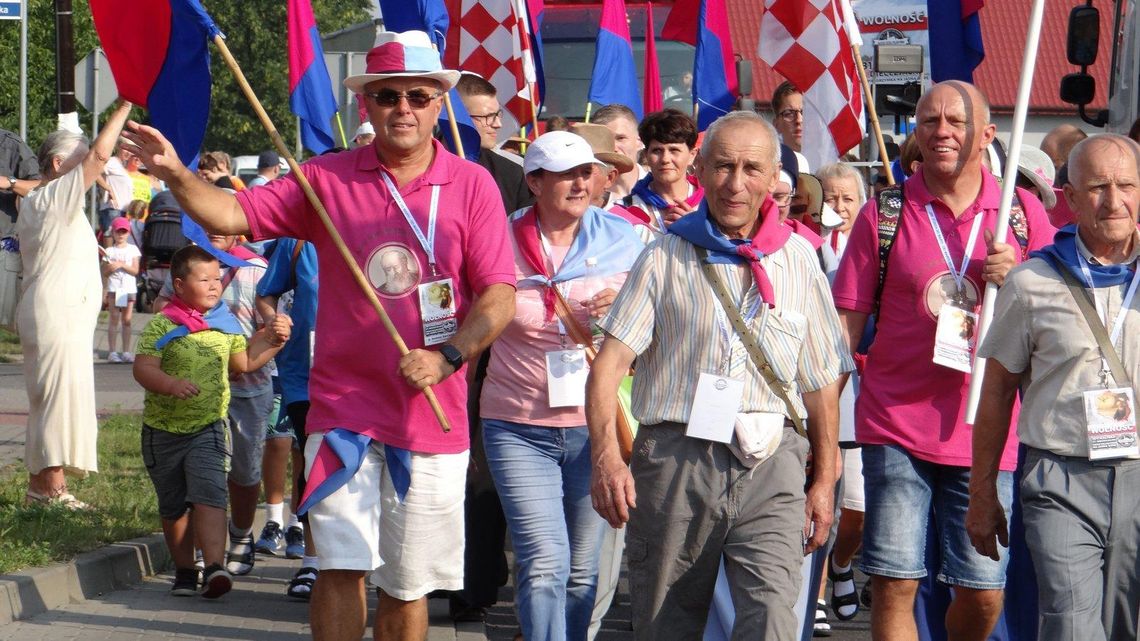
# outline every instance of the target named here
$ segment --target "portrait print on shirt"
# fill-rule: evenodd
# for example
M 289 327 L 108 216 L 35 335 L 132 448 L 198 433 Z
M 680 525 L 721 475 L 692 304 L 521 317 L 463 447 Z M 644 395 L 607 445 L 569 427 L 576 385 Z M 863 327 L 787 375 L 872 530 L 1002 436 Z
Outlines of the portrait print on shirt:
M 417 257 L 407 246 L 399 243 L 386 243 L 373 251 L 366 264 L 366 273 L 370 282 L 380 295 L 389 298 L 400 298 L 412 292 L 420 283 L 422 271 Z
M 927 312 L 931 318 L 937 319 L 944 304 L 949 303 L 954 303 L 962 309 L 975 310 L 980 298 L 977 286 L 968 278 L 963 278 L 962 284 L 963 288 L 964 301 L 957 300 L 957 287 L 954 277 L 946 270 L 930 278 L 924 289 L 924 298 Z M 966 304 L 958 305 L 962 302 Z

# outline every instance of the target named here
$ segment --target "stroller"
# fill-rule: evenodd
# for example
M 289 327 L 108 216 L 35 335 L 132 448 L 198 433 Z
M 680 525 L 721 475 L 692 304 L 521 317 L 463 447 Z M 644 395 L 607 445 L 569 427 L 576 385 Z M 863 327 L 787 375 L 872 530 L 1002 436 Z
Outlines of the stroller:
M 170 191 L 164 191 L 155 195 L 151 201 L 142 236 L 142 267 L 137 306 L 138 311 L 150 312 L 153 304 L 169 274 L 171 259 L 175 252 L 191 243 L 183 234 L 182 227 L 181 209 Z

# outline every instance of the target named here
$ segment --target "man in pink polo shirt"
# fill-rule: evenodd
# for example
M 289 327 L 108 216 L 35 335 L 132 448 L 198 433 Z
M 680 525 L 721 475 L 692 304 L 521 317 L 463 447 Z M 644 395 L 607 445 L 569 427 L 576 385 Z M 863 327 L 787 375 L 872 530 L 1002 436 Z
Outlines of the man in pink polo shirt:
M 1022 248 L 1012 229 L 1000 230 L 1001 243 L 992 236 L 1000 202 L 1000 186 L 981 165 L 981 156 L 995 134 L 986 99 L 974 86 L 954 81 L 936 84 L 918 103 L 915 134 L 924 161 L 902 188 L 902 204 L 881 296 L 876 328 L 856 406 L 856 438 L 863 447 L 866 508 L 862 570 L 873 577 L 872 635 L 877 639 L 917 639 L 913 610 L 919 580 L 928 574 L 924 554 L 928 527 L 936 532 L 942 566 L 931 569 L 939 581 L 953 587 L 955 597 L 945 619 L 950 639 L 986 639 L 1001 612 L 1007 558 L 995 561 L 974 552 L 964 526 L 971 459 L 971 431 L 964 418 L 972 357 L 977 309 L 986 281 L 1002 284 L 1006 273 L 1029 251 L 1050 244 L 1054 231 L 1039 201 L 1022 189 L 1017 192 L 1025 213 L 1027 247 Z M 869 200 L 853 229 L 832 289 L 853 353 L 876 303 L 880 269 L 878 199 Z M 1001 500 L 1008 516 L 1012 495 L 1011 473 L 1016 463 L 1016 439 L 1009 438 L 1002 459 Z
M 310 524 L 322 562 L 310 609 L 314 639 L 360 639 L 366 630 L 365 575 L 381 590 L 375 625 L 376 639 L 426 639 L 428 621 L 425 595 L 434 590 L 462 590 L 463 546 L 463 493 L 469 446 L 464 363 L 488 346 L 514 314 L 514 270 L 502 200 L 487 170 L 450 154 L 430 136 L 442 106 L 441 96 L 458 81 L 459 72 L 444 70 L 425 33 L 382 34 L 367 58 L 367 73 L 346 78 L 345 86 L 361 94 L 377 136 L 371 145 L 310 160 L 302 169 L 411 352 L 401 358 L 293 175 L 235 197 L 202 182 L 180 164 L 170 144 L 156 130 L 132 123 L 131 140 L 155 175 L 166 181 L 186 211 L 212 232 L 249 233 L 256 239 L 289 236 L 313 242 L 320 260 L 321 284 L 307 426 L 306 458 L 309 483 Z M 453 429 L 442 431 L 420 390 L 431 385 Z M 327 474 L 340 464 L 356 473 Z

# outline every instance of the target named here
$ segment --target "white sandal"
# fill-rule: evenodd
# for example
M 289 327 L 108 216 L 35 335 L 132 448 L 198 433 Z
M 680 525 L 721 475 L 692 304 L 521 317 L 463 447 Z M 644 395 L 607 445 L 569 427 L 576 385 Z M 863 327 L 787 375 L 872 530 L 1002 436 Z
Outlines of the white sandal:
M 28 489 L 25 496 L 25 504 L 31 505 L 37 503 L 47 505 L 59 505 L 73 511 L 83 511 L 92 509 L 91 505 L 79 500 L 73 495 L 65 490 L 59 494 L 52 496 L 41 494 Z

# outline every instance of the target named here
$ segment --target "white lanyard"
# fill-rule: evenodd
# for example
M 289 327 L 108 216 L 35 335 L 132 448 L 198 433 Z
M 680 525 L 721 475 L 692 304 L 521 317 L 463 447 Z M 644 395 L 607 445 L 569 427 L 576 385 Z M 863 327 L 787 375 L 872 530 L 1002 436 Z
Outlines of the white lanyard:
M 428 233 L 426 237 L 409 210 L 407 205 L 394 184 L 387 174 L 382 171 L 381 175 L 388 189 L 391 196 L 401 211 L 408 224 L 416 236 L 428 259 L 433 275 L 437 274 L 434 247 L 440 185 L 433 185 L 429 210 Z
M 722 305 L 717 304 L 714 307 L 718 323 L 718 329 L 725 346 L 722 370 L 726 376 L 730 374 L 731 360 L 731 352 L 734 340 L 739 341 L 739 338 L 731 328 L 725 311 Z M 758 314 L 761 307 L 762 300 L 757 289 L 757 294 L 750 309 L 743 316 L 744 324 L 750 327 L 752 322 Z M 768 317 L 765 313 L 759 333 L 760 340 L 762 341 Z M 754 283 L 749 291 L 758 286 Z M 744 304 L 742 299 L 740 305 Z M 714 298 L 716 297 L 714 290 Z
M 958 293 L 963 294 L 962 285 L 976 242 L 981 223 L 982 216 L 981 212 L 976 214 L 965 249 L 960 271 L 956 271 L 953 261 L 943 234 L 935 215 L 932 205 L 928 203 L 926 209 L 934 233 L 944 260 L 956 284 Z
M 1138 284 L 1140 284 L 1140 269 L 1136 269 L 1134 273 L 1110 332 L 1110 342 L 1115 350 L 1122 332 L 1124 320 L 1136 292 Z M 1078 261 L 1081 267 L 1082 273 L 1088 286 L 1102 324 L 1107 327 L 1107 305 L 1103 310 L 1100 301 L 1096 296 L 1091 272 L 1085 259 L 1081 256 Z M 1102 372 L 1108 372 L 1109 368 L 1106 359 L 1102 353 Z

